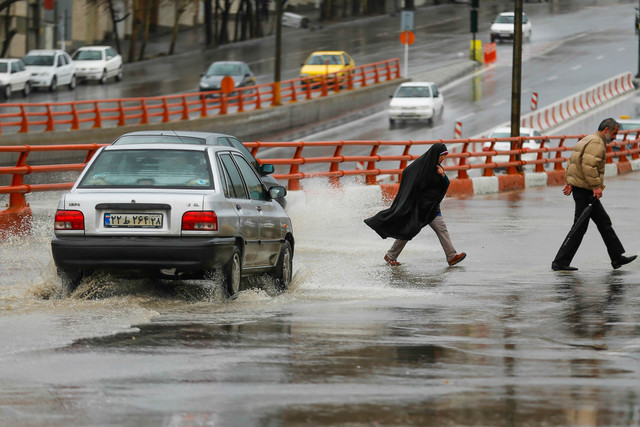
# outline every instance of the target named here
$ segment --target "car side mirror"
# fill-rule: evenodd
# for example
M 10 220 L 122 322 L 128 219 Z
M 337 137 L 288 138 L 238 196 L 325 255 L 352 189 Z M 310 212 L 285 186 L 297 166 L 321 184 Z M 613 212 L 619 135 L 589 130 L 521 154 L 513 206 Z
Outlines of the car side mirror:
M 286 188 L 282 186 L 277 185 L 270 188 L 269 189 L 269 194 L 272 200 L 273 199 L 281 199 L 285 197 L 287 193 L 287 192 Z
M 268 175 L 274 173 L 275 169 L 274 165 L 272 164 L 262 164 L 260 167 L 260 172 L 264 177 L 264 175 Z

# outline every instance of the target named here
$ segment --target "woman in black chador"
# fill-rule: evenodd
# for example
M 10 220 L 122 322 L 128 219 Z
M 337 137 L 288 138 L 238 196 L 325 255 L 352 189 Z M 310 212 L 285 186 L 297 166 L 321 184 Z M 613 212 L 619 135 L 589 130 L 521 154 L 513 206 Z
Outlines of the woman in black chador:
M 430 225 L 437 235 L 445 253 L 448 263 L 451 267 L 463 260 L 467 255 L 463 252 L 458 254 L 452 244 L 444 221 L 440 211 L 440 203 L 444 197 L 449 186 L 449 180 L 441 165 L 448 152 L 445 145 L 441 143 L 436 143 L 428 151 L 406 167 L 402 173 L 398 194 L 390 207 L 363 221 L 383 238 L 391 237 L 396 239 L 384 258 L 389 265 L 396 266 L 400 264 L 397 259 L 407 242 L 417 235 L 425 225 Z

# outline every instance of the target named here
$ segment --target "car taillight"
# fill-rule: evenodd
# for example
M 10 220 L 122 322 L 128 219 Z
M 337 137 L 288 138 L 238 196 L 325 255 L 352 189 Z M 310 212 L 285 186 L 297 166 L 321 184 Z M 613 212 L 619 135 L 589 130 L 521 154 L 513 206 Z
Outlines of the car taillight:
M 218 227 L 216 214 L 212 211 L 189 211 L 184 214 L 182 218 L 182 231 L 217 231 Z
M 84 230 L 84 218 L 82 212 L 78 211 L 62 210 L 57 210 L 55 217 L 54 230 Z

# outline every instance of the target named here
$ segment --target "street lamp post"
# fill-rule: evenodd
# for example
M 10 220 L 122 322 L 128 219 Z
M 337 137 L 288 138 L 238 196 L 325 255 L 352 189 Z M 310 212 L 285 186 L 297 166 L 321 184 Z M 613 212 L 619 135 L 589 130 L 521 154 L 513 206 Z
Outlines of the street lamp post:
M 281 75 L 281 49 L 282 27 L 282 20 L 283 0 L 276 0 L 276 33 L 275 60 L 274 83 L 274 100 L 273 105 L 281 105 L 280 87 Z
M 515 0 L 514 21 L 514 35 L 513 52 L 512 75 L 512 93 L 511 116 L 511 137 L 520 137 L 520 120 L 521 98 L 521 79 L 522 57 L 522 40 L 523 0 Z M 512 149 L 521 148 L 521 144 L 512 142 Z M 517 171 L 522 173 L 522 167 L 518 166 Z M 520 155 L 516 155 L 516 160 L 520 160 Z

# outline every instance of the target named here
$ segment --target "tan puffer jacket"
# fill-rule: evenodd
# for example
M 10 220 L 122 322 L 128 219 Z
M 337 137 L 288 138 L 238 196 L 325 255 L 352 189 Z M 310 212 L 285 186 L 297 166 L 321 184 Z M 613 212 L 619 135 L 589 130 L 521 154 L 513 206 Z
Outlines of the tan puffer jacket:
M 606 145 L 600 134 L 596 133 L 586 136 L 580 140 L 575 147 L 568 164 L 565 175 L 567 184 L 578 187 L 590 190 L 602 187 L 604 178 L 606 155 Z

